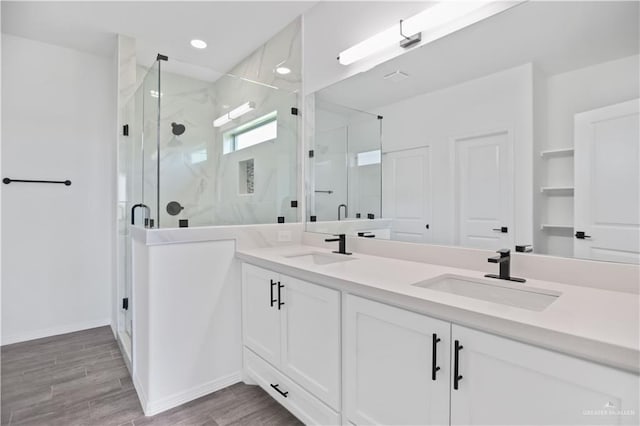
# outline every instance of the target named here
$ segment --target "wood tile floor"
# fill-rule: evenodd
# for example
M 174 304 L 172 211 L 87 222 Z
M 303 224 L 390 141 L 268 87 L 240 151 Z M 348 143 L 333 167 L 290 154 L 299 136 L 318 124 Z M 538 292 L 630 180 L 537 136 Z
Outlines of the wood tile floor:
M 58 425 L 62 426 L 79 425 L 186 425 L 300 425 L 299 421 L 259 387 L 240 383 L 224 389 L 153 417 L 144 416 L 130 377 L 117 344 L 109 327 L 103 327 L 5 346 L 1 349 L 1 425 Z

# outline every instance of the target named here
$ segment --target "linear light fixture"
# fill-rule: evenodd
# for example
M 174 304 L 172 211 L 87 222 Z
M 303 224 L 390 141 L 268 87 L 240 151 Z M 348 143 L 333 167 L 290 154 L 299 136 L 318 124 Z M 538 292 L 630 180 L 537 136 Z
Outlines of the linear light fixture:
M 339 64 L 349 65 L 392 46 L 397 45 L 407 48 L 417 44 L 424 38 L 428 43 L 508 9 L 522 2 L 523 0 L 510 1 L 482 0 L 474 1 L 442 1 L 410 18 L 400 21 L 393 26 L 341 52 L 338 57 Z
M 220 127 L 237 118 L 255 109 L 255 103 L 250 101 L 245 103 L 223 115 L 213 121 L 213 127 Z
M 232 120 L 230 119 L 228 113 L 218 118 L 213 121 L 213 126 L 216 127 L 220 127 L 226 124 Z

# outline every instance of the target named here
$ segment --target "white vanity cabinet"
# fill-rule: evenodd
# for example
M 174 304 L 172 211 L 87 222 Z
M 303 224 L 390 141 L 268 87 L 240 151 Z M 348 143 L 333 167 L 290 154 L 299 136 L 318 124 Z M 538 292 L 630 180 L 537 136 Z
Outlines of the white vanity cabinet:
M 243 270 L 244 372 L 306 424 L 397 425 L 508 425 L 639 424 L 639 393 L 640 379 L 638 375 L 495 335 L 297 279 L 244 263 Z
M 452 328 L 452 360 L 451 425 L 507 425 L 530 424 L 543 425 L 638 424 L 638 388 L 640 384 L 638 375 L 633 374 L 490 334 L 455 325 Z M 458 379 L 456 390 L 455 367 L 456 360 L 455 351 L 456 342 L 462 347 L 458 352 Z
M 349 295 L 346 299 L 345 336 L 345 404 L 347 420 L 356 425 L 373 424 L 399 425 L 404 424 L 421 425 L 438 424 L 449 424 L 449 373 L 450 351 L 450 323 L 358 297 Z
M 323 416 L 314 415 L 310 412 L 300 414 L 300 410 L 292 410 L 306 422 L 338 423 L 340 404 L 340 292 L 248 264 L 243 264 L 243 323 L 244 345 L 259 357 L 245 351 L 245 369 L 259 377 L 253 377 L 287 407 L 296 397 L 292 388 L 311 394 L 307 398 L 316 398 L 322 401 L 304 401 L 314 406 L 312 411 L 323 412 Z M 277 389 L 270 385 L 276 385 L 273 375 L 281 375 Z M 268 372 L 269 380 L 259 372 Z M 259 364 L 266 360 L 271 366 Z
M 384 304 L 350 295 L 346 299 L 344 335 L 345 365 L 345 401 L 346 419 L 354 425 L 374 424 L 467 425 L 539 425 L 638 424 L 638 396 L 639 376 L 509 339 L 478 331 Z M 434 333 L 440 340 L 434 348 Z

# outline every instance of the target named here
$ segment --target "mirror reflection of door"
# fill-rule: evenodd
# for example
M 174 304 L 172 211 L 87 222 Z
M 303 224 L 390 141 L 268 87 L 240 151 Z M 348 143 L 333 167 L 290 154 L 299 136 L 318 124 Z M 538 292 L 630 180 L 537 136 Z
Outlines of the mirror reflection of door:
M 575 203 L 574 207 L 575 223 L 574 255 L 580 258 L 635 263 L 640 263 L 640 126 L 639 99 L 580 113 L 575 115 Z
M 400 241 L 413 242 L 431 242 L 431 207 L 432 203 L 430 161 L 430 147 L 417 148 L 384 153 L 382 162 L 383 174 L 383 217 L 392 218 L 391 225 L 391 239 Z
M 454 139 L 456 196 L 456 226 L 457 244 L 467 247 L 491 249 L 509 248 L 513 246 L 513 184 L 514 180 L 512 162 L 510 157 L 509 132 L 503 131 L 489 134 L 481 134 Z

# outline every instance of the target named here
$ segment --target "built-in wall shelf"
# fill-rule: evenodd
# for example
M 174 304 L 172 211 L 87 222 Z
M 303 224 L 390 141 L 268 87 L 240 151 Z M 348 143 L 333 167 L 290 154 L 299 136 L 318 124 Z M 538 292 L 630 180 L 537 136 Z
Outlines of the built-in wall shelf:
M 573 225 L 563 224 L 541 224 L 540 229 L 543 230 L 573 230 L 574 226 Z
M 547 186 L 540 188 L 541 193 L 549 195 L 562 195 L 569 196 L 574 194 L 574 186 Z
M 540 152 L 540 156 L 543 158 L 546 158 L 562 156 L 572 156 L 574 153 L 574 148 L 563 148 L 559 149 L 545 150 Z

